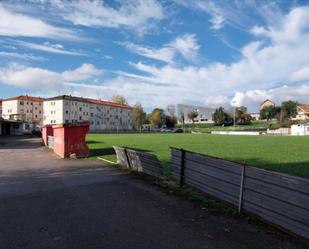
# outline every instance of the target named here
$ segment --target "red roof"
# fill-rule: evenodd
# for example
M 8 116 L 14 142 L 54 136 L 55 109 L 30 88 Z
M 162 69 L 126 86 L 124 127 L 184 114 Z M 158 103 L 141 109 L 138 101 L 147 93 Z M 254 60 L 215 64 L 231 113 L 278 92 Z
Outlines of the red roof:
M 298 105 L 297 107 L 301 108 L 304 112 L 309 112 L 309 105 Z
M 39 97 L 35 97 L 26 95 L 22 95 L 18 96 L 5 99 L 1 100 L 3 101 L 14 100 L 23 100 L 27 101 L 42 102 L 44 101 L 44 98 Z
M 86 98 L 88 99 L 86 100 L 90 103 L 99 105 L 103 105 L 117 107 L 121 108 L 130 109 L 131 107 L 127 105 L 124 105 L 108 101 L 104 101 L 93 99 Z
M 57 100 L 70 100 L 74 101 L 85 102 L 100 105 L 110 106 L 115 107 L 129 109 L 133 108 L 127 105 L 124 105 L 108 101 L 103 101 L 95 99 L 79 97 L 77 97 L 69 95 L 61 95 L 59 96 L 54 97 L 46 99 L 45 99 L 46 101 Z

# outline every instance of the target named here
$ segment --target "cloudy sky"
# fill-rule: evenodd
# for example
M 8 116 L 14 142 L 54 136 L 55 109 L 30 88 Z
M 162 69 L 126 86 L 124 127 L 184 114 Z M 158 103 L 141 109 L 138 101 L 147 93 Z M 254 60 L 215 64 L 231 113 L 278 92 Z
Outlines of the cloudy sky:
M 260 102 L 268 97 L 278 103 L 284 100 L 294 99 L 302 103 L 309 103 L 309 1 L 293 0 L 295 1 L 232 0 L 226 1 L 146 0 L 108 1 L 26 0 L 20 1 L 9 0 L 0 2 L 0 98 L 23 94 L 42 96 L 51 96 L 59 94 L 70 94 L 79 96 L 109 99 L 116 94 L 124 95 L 132 105 L 138 101 L 148 110 L 157 106 L 165 108 L 169 104 L 194 104 L 212 107 L 223 106 L 229 107 L 230 103 L 248 106 L 250 111 L 256 111 Z

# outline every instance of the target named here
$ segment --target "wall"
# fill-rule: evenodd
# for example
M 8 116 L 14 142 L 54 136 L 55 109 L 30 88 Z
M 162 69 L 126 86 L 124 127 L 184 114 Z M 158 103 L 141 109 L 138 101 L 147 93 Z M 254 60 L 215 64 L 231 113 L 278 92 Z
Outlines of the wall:
M 44 101 L 43 104 L 43 124 L 46 125 L 55 124 L 59 124 L 64 123 L 63 112 L 63 100 L 53 100 L 49 101 Z
M 251 213 L 260 217 L 266 221 L 305 238 L 309 239 L 309 180 L 303 178 L 261 169 L 221 159 L 200 154 L 173 148 L 171 161 L 172 169 L 172 176 L 182 184 L 188 185 L 193 187 L 238 207 L 239 211 L 245 211 Z
M 250 131 L 212 131 L 211 134 L 227 135 L 260 135 L 260 132 Z
M 6 101 L 3 101 L 2 104 L 2 117 L 5 119 L 9 119 L 10 117 L 10 115 L 14 114 L 18 114 L 18 101 L 16 100 L 10 100 Z

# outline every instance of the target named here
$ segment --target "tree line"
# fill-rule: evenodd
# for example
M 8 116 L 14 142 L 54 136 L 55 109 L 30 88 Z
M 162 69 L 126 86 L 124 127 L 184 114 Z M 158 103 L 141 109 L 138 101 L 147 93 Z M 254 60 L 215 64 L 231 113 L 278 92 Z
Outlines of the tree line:
M 140 103 L 136 103 L 132 109 L 132 124 L 134 129 L 139 130 L 143 129 L 143 124 L 153 128 L 163 128 L 161 127 L 174 128 L 178 120 L 180 123 L 184 124 L 185 119 L 185 115 L 182 111 L 179 118 L 175 115 L 175 108 L 172 104 L 167 107 L 166 111 L 160 108 L 154 108 L 151 113 L 147 114 Z M 298 103 L 291 100 L 281 102 L 281 106 L 268 106 L 260 110 L 260 119 L 267 120 L 277 119 L 280 126 L 288 126 L 292 117 L 296 116 Z M 247 107 L 241 106 L 236 108 L 232 111 L 227 111 L 222 107 L 217 108 L 213 114 L 213 120 L 216 125 L 224 126 L 233 125 L 234 121 L 238 125 L 247 125 L 251 123 L 253 119 L 251 115 L 247 111 Z M 195 120 L 198 116 L 198 111 L 194 109 L 187 113 L 187 118 L 194 124 Z M 112 101 L 121 104 L 127 104 L 126 100 L 122 95 L 117 95 L 112 98 Z

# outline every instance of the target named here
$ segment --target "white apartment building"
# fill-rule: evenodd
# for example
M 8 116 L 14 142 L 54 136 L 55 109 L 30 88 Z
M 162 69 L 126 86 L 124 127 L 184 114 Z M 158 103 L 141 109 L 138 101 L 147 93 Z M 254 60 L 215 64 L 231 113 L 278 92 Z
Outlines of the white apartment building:
M 43 103 L 43 108 L 44 112 L 43 117 L 43 121 L 44 125 L 52 124 L 73 123 L 88 121 L 90 124 L 90 131 L 111 130 L 132 130 L 132 111 L 131 107 L 111 102 L 65 95 L 55 97 L 46 99 Z
M 38 97 L 34 97 L 26 95 L 22 95 L 20 96 L 4 99 L 2 101 L 2 115 L 1 113 L 2 118 L 9 120 L 21 121 L 35 124 L 40 125 L 43 123 L 43 100 L 45 99 Z

